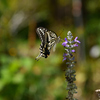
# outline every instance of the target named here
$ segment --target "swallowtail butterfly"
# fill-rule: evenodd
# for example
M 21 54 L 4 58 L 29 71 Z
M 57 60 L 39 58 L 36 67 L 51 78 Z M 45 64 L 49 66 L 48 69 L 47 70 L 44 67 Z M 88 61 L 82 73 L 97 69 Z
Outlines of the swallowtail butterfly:
M 59 43 L 60 39 L 59 35 L 58 37 L 56 33 L 45 28 L 41 27 L 40 27 L 36 29 L 36 33 L 37 33 L 41 41 L 40 47 L 39 50 L 40 48 L 40 53 L 36 58 L 36 60 L 38 60 L 42 57 L 43 57 L 47 58 L 48 56 L 49 54 L 50 56 L 50 51 L 52 47 L 54 47 L 53 50 L 55 50 L 56 44 Z

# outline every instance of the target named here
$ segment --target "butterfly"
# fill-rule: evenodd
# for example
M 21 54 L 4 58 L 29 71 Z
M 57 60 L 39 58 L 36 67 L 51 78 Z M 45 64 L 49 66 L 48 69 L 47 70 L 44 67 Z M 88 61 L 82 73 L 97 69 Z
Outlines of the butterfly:
M 58 37 L 56 33 L 47 29 L 42 27 L 38 27 L 36 30 L 36 32 L 38 35 L 41 41 L 40 47 L 39 50 L 40 48 L 40 53 L 36 58 L 36 60 L 38 60 L 42 57 L 47 58 L 48 56 L 49 54 L 50 56 L 50 51 L 52 48 L 53 46 L 53 51 L 55 51 L 56 44 L 60 42 L 60 38 L 59 35 Z

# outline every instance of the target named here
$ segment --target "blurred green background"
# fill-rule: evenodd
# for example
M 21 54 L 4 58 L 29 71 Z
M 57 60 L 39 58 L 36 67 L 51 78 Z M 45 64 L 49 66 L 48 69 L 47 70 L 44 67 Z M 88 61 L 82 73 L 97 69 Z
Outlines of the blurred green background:
M 66 88 L 67 84 L 65 80 L 65 72 L 63 71 L 66 67 L 65 62 L 62 62 L 64 49 L 61 42 L 57 45 L 56 52 L 51 52 L 50 56 L 46 59 L 42 57 L 39 61 L 35 61 L 35 57 L 39 54 L 39 49 L 40 41 L 36 33 L 36 28 L 41 26 L 52 30 L 58 34 L 63 39 L 66 37 L 69 30 L 73 33 L 74 37 L 78 36 L 81 42 L 80 46 L 76 50 L 76 54 L 75 54 L 77 62 L 75 69 L 76 71 L 76 76 L 77 80 L 75 82 L 78 88 L 77 91 L 78 93 L 74 96 L 80 100 L 97 100 L 96 93 L 95 95 L 95 90 L 100 88 L 100 1 L 98 0 L 0 0 L 0 100 L 64 100 L 67 94 Z

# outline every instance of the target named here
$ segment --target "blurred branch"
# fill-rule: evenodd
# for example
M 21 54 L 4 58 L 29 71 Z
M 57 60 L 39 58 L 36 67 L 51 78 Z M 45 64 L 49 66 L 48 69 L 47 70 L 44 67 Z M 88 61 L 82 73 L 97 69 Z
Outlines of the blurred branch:
M 82 10 L 82 1 L 80 0 L 72 0 L 72 4 L 73 8 L 72 11 L 74 18 L 76 29 L 78 34 L 80 34 L 80 38 L 81 44 L 79 50 L 78 60 L 83 61 L 85 60 L 85 47 L 84 34 L 83 35 L 84 31 L 83 19 Z M 79 56 L 80 55 L 82 56 Z
M 32 21 L 29 21 L 29 31 L 28 35 L 29 47 L 31 48 L 35 45 L 36 37 L 36 31 L 35 33 L 36 29 L 36 22 L 34 20 L 30 20 Z

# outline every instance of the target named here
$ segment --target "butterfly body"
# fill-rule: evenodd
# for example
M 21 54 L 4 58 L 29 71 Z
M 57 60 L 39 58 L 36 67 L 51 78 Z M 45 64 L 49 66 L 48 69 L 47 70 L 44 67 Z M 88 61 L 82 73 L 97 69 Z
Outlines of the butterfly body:
M 39 29 L 38 27 L 36 31 L 41 41 L 40 47 L 39 50 L 40 48 L 40 53 L 36 58 L 36 60 L 38 60 L 42 57 L 43 57 L 47 58 L 48 56 L 49 54 L 50 56 L 50 52 L 51 48 L 56 46 L 56 42 L 57 44 L 60 40 L 60 36 L 59 38 L 56 33 L 52 31 L 49 31 L 48 29 L 41 27 L 39 27 Z

